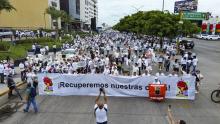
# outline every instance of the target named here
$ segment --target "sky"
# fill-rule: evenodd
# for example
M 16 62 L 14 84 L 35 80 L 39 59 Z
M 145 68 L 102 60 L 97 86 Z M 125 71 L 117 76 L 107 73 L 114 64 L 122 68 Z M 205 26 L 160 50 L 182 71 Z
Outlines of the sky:
M 119 22 L 120 19 L 127 15 L 138 12 L 136 11 L 139 10 L 143 11 L 156 10 L 162 10 L 162 4 L 163 0 L 98 0 L 98 9 L 99 7 L 98 14 L 98 26 L 101 26 L 102 23 L 106 23 L 111 26 L 112 26 L 118 22 Z M 218 15 L 219 17 L 220 13 L 220 0 L 198 0 L 198 12 L 211 12 L 214 16 Z M 165 2 L 165 10 L 170 10 L 168 11 L 173 12 L 174 10 L 174 2 L 177 1 L 181 1 L 179 0 L 164 0 Z

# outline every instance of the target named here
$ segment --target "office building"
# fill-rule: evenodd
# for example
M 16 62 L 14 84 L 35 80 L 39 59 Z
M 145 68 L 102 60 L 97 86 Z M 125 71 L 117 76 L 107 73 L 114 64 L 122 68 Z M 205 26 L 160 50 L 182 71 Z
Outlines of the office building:
M 48 6 L 53 6 L 57 8 L 59 11 L 60 7 L 60 0 L 9 0 L 12 5 L 16 8 L 16 11 L 14 11 L 14 10 L 10 12 L 2 11 L 0 14 L 0 28 L 6 28 L 25 29 L 37 29 L 42 28 L 49 29 L 53 29 L 55 28 L 54 24 L 57 22 L 54 20 L 52 22 L 50 15 L 46 14 L 46 8 L 50 7 Z M 59 28 L 61 27 L 60 20 L 59 18 L 58 22 L 58 26 Z
M 74 28 L 78 28 L 88 30 L 97 28 L 96 27 L 96 26 L 98 18 L 98 13 L 97 0 L 64 0 L 60 1 L 60 9 L 66 11 L 74 20 L 74 22 L 70 25 Z

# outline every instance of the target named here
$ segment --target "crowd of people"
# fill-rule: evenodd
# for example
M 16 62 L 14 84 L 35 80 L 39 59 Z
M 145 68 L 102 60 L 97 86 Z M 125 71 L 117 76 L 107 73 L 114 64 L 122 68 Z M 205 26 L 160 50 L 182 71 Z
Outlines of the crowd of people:
M 78 36 L 71 42 L 63 44 L 62 48 L 62 52 L 56 52 L 56 45 L 53 46 L 54 54 L 49 54 L 49 46 L 40 47 L 44 49 L 44 50 L 39 49 L 37 53 L 38 45 L 33 43 L 32 49 L 35 51 L 33 56 L 27 57 L 26 61 L 20 63 L 19 66 L 21 73 L 21 77 L 22 81 L 26 81 L 31 83 L 35 82 L 37 73 L 55 73 L 78 74 L 108 74 L 116 76 L 162 76 L 188 76 L 192 75 L 196 76 L 198 83 L 203 77 L 197 67 L 198 63 L 198 59 L 196 54 L 189 51 L 185 49 L 184 45 L 179 45 L 175 42 L 163 41 L 161 45 L 160 39 L 156 37 L 145 36 L 139 37 L 131 33 L 121 33 L 114 31 L 109 31 L 95 36 L 82 38 Z M 0 75 L 2 71 L 6 77 L 10 74 L 14 74 L 14 67 L 12 63 L 5 61 L 0 65 Z M 72 51 L 70 56 L 68 52 L 66 52 L 68 50 Z M 197 91 L 199 90 L 197 86 Z
M 33 55 L 28 56 L 25 61 L 21 62 L 19 66 L 22 81 L 27 83 L 26 95 L 27 105 L 23 112 L 28 112 L 31 103 L 33 104 L 36 114 L 38 110 L 35 99 L 36 95 L 36 89 L 38 85 L 37 74 L 40 73 L 46 73 L 79 74 L 101 74 L 117 76 L 130 76 L 134 77 L 143 76 L 155 76 L 155 83 L 161 83 L 158 79 L 159 76 L 196 76 L 196 94 L 199 90 L 199 86 L 203 76 L 198 69 L 198 63 L 199 61 L 196 54 L 191 52 L 190 50 L 186 50 L 184 45 L 179 44 L 175 42 L 166 41 L 160 42 L 160 39 L 156 37 L 144 36 L 139 37 L 131 33 L 121 33 L 114 31 L 108 31 L 95 36 L 82 38 L 78 36 L 71 42 L 63 44 L 61 52 L 57 52 L 56 44 L 53 47 L 53 53 L 49 53 L 49 48 L 47 45 L 42 47 L 37 44 L 33 44 L 32 47 Z M 0 62 L 0 71 L 1 83 L 7 83 L 10 90 L 9 96 L 12 95 L 12 90 L 16 91 L 22 100 L 21 96 L 17 90 L 15 83 L 12 77 L 15 73 L 15 68 L 13 63 L 8 59 Z M 107 114 L 108 110 L 107 103 L 107 98 L 104 89 L 101 88 L 99 95 L 96 99 L 95 103 L 94 112 L 97 124 L 107 124 Z M 169 106 L 168 111 L 169 122 L 173 124 L 175 120 L 172 114 Z M 104 103 L 99 100 L 102 92 L 104 96 Z M 185 121 L 181 120 L 177 123 L 185 124 Z

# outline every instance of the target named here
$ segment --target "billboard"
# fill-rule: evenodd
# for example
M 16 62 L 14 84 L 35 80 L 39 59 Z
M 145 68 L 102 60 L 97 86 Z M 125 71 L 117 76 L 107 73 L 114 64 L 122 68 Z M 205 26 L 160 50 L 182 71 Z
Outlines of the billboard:
M 196 12 L 198 7 L 198 0 L 183 0 L 179 1 L 176 1 L 174 7 L 174 13 L 178 13 L 182 11 L 192 12 Z

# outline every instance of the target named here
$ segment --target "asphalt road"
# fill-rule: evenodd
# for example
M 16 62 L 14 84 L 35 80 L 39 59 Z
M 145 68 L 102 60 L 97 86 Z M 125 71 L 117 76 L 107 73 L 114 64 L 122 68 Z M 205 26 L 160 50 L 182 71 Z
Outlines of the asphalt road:
M 220 73 L 220 41 L 209 41 L 195 40 L 196 45 L 193 51 L 198 53 L 199 61 L 199 67 L 202 73 L 205 77 L 202 84 L 200 93 L 196 97 L 196 101 L 180 100 L 167 100 L 162 103 L 157 103 L 149 101 L 147 98 L 122 98 L 110 97 L 108 105 L 109 105 L 109 124 L 167 124 L 167 120 L 166 113 L 168 105 L 172 105 L 172 110 L 174 115 L 177 119 L 181 119 L 186 120 L 187 124 L 220 124 L 220 104 L 216 104 L 210 101 L 210 94 L 213 89 L 217 88 L 217 84 L 220 83 L 219 79 Z M 41 96 L 37 99 L 40 109 L 39 114 L 34 114 L 32 110 L 29 114 L 22 112 L 23 107 L 16 113 L 12 115 L 8 118 L 0 122 L 0 123 L 5 124 L 95 124 L 95 120 L 93 115 L 93 111 L 94 101 L 95 97 L 90 97 L 70 96 L 66 97 L 48 96 Z

